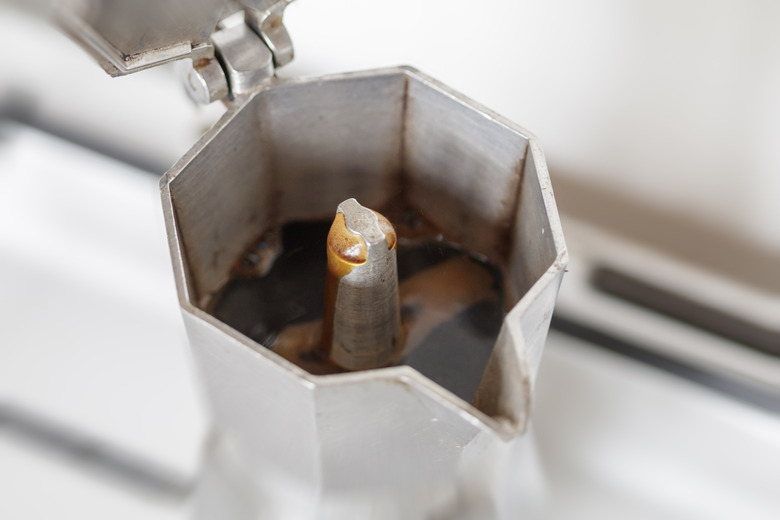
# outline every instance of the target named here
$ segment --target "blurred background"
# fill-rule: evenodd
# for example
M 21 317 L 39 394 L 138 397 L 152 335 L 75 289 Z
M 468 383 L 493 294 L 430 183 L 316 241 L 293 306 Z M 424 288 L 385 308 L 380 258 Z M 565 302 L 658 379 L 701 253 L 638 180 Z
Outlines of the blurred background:
M 297 55 L 278 75 L 295 77 L 410 64 L 532 131 L 544 147 L 571 257 L 537 384 L 532 428 L 543 474 L 533 510 L 542 518 L 775 518 L 780 504 L 780 32 L 780 4 L 771 1 L 655 2 L 406 1 L 296 0 L 284 17 Z M 44 18 L 45 2 L 0 2 L 0 33 L 7 37 L 0 76 L 0 490 L 1 518 L 49 518 L 58 514 L 88 518 L 185 518 L 209 424 L 191 368 L 173 284 L 158 196 L 157 180 L 225 110 L 218 104 L 203 108 L 189 102 L 173 64 L 115 80 Z

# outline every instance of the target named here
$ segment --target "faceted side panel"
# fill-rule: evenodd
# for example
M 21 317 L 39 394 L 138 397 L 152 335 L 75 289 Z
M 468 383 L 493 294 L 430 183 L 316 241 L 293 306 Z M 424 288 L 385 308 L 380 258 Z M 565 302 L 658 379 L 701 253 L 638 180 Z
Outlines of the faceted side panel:
M 517 320 L 508 321 L 512 316 L 511 312 L 505 319 L 500 333 L 487 364 L 474 401 L 475 406 L 481 411 L 497 421 L 502 436 L 510 438 L 523 431 L 527 422 L 530 405 L 530 382 L 525 355 L 526 346 Z
M 455 473 L 464 448 L 484 427 L 465 420 L 460 411 L 444 405 L 444 401 L 421 388 L 418 382 L 393 374 L 374 372 L 373 377 L 365 377 L 352 381 L 318 386 L 315 392 L 317 428 L 320 448 L 322 479 L 325 489 L 330 491 L 366 488 L 379 490 L 429 487 L 432 491 L 442 480 L 450 480 Z M 408 368 L 390 369 L 396 374 L 412 371 Z
M 513 442 L 497 442 L 496 436 L 490 432 L 482 431 L 460 449 L 454 467 L 446 466 L 452 473 L 439 479 L 428 478 L 422 473 L 416 473 L 412 479 L 397 481 L 393 487 L 362 489 L 340 489 L 326 488 L 317 505 L 318 519 L 369 518 L 373 520 L 422 519 L 483 519 L 504 518 L 498 511 L 508 492 L 514 497 L 526 498 L 529 494 L 537 491 L 532 481 L 541 477 L 532 459 L 524 455 L 518 445 L 526 439 L 517 439 Z M 434 456 L 435 448 L 422 451 L 423 456 L 428 453 Z M 423 463 L 421 456 L 417 463 Z
M 523 299 L 507 316 L 505 321 L 509 323 L 519 322 L 522 331 L 524 348 L 522 352 L 530 379 L 531 389 L 534 385 L 537 372 L 541 362 L 543 351 L 560 285 L 562 280 L 564 271 L 562 267 L 553 266 L 540 279 L 529 294 L 527 304 Z
M 405 75 L 397 70 L 387 73 L 357 74 L 317 81 L 284 84 L 264 91 L 254 101 L 260 120 L 267 128 L 267 139 L 257 143 L 263 147 L 273 166 L 275 198 L 275 209 L 280 220 L 285 221 L 332 217 L 338 204 L 347 198 L 354 197 L 367 207 L 381 208 L 399 192 L 398 172 L 400 168 L 403 106 Z
M 271 224 L 274 193 L 272 166 L 267 157 L 267 151 L 261 144 L 266 134 L 264 125 L 257 120 L 256 112 L 240 107 L 226 114 L 213 131 L 204 137 L 204 143 L 169 184 L 179 234 L 192 284 L 196 290 L 193 304 L 198 305 L 203 297 L 217 290 L 227 281 L 230 268 L 249 243 Z
M 532 137 L 529 141 L 529 156 L 525 164 L 518 208 L 513 227 L 509 263 L 508 297 L 511 302 L 517 302 L 506 317 L 479 388 L 475 402 L 478 408 L 492 417 L 505 419 L 506 435 L 515 435 L 525 429 L 530 408 L 531 393 L 542 355 L 558 291 L 567 258 L 543 153 L 536 140 Z
M 510 285 L 516 288 L 522 296 L 520 301 L 507 317 L 507 321 L 520 321 L 525 344 L 525 353 L 532 387 L 539 367 L 559 288 L 568 259 L 566 248 L 543 152 L 536 139 L 532 138 L 529 143 L 529 159 L 526 164 L 520 205 L 516 223 L 512 265 L 514 268 L 510 276 Z
M 535 139 L 531 139 L 529 157 L 525 164 L 518 208 L 514 219 L 509 260 L 510 272 L 510 287 L 515 301 L 527 293 L 530 289 L 556 261 L 559 255 L 563 255 L 556 242 L 556 235 L 560 234 L 560 224 L 556 217 L 551 221 L 550 214 L 555 208 L 548 207 L 552 200 L 552 191 L 542 151 Z
M 492 352 L 476 395 L 474 403 L 479 410 L 498 421 L 499 433 L 507 439 L 524 432 L 529 418 L 533 386 L 540 363 L 563 271 L 552 267 L 505 317 L 499 337 Z
M 194 314 L 186 309 L 183 313 L 188 337 L 215 421 L 222 435 L 237 449 L 244 472 L 260 483 L 272 475 L 282 475 L 310 486 L 316 486 L 320 473 L 318 434 L 314 419 L 313 386 L 288 368 L 279 365 L 271 353 L 254 350 L 227 333 L 222 326 L 210 323 L 213 319 L 196 310 Z
M 445 235 L 469 249 L 485 255 L 494 260 L 501 260 L 505 257 L 509 230 L 516 208 L 518 191 L 527 145 L 525 137 L 496 120 L 482 108 L 464 100 L 445 87 L 440 87 L 427 78 L 416 74 L 409 77 L 405 130 L 403 171 L 410 201 L 423 210 L 425 216 L 445 231 Z

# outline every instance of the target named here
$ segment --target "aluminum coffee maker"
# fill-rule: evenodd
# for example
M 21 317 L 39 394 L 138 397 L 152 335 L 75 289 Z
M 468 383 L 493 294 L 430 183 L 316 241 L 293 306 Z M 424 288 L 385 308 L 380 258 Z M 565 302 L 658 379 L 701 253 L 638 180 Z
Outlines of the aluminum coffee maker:
M 148 0 L 128 2 L 94 0 L 66 2 L 58 13 L 59 24 L 112 75 L 125 75 L 175 60 L 188 60 L 184 84 L 196 103 L 224 102 L 227 112 L 161 179 L 160 187 L 177 290 L 189 340 L 214 423 L 193 505 L 195 518 L 512 518 L 521 509 L 523 476 L 537 464 L 526 439 L 532 392 L 561 278 L 568 259 L 542 149 L 532 134 L 413 68 L 401 67 L 302 79 L 281 79 L 274 72 L 294 58 L 292 44 L 282 19 L 289 0 Z M 393 351 L 377 366 L 356 369 L 330 363 L 322 340 L 328 297 L 322 285 L 331 265 L 326 258 L 326 236 L 339 206 L 350 198 L 391 222 L 397 246 L 398 292 L 399 337 L 393 336 Z M 372 319 L 375 302 L 365 299 L 352 307 Z M 296 345 L 298 340 L 314 345 L 310 351 Z M 364 336 L 359 347 L 373 348 Z

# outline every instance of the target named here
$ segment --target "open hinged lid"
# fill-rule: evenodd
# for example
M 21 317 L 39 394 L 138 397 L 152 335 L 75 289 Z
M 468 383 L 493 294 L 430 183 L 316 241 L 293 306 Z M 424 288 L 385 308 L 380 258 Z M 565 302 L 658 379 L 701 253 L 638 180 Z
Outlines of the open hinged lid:
M 194 63 L 214 58 L 215 47 L 212 37 L 222 20 L 243 11 L 246 24 L 265 44 L 273 55 L 274 65 L 280 66 L 292 60 L 292 48 L 289 36 L 281 22 L 284 9 L 291 0 L 63 0 L 57 13 L 58 21 L 69 34 L 97 60 L 104 70 L 113 76 L 124 75 L 179 59 L 191 58 Z

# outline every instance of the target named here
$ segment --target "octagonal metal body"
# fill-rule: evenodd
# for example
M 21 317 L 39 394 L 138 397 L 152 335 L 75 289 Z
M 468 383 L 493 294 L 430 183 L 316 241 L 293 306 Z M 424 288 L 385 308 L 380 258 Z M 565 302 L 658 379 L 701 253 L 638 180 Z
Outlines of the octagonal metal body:
M 542 150 L 531 134 L 413 69 L 403 67 L 309 79 L 276 80 L 249 97 L 235 101 L 223 118 L 161 180 L 162 195 L 178 292 L 189 338 L 220 435 L 211 463 L 224 482 L 239 474 L 244 497 L 267 497 L 262 507 L 255 498 L 247 499 L 248 518 L 291 493 L 290 507 L 316 507 L 319 517 L 340 518 L 363 507 L 390 517 L 421 518 L 450 506 L 464 488 L 478 505 L 503 488 L 496 483 L 507 476 L 507 455 L 528 421 L 531 391 L 567 256 Z M 353 196 L 369 207 L 382 207 L 400 195 L 410 204 L 425 207 L 426 215 L 451 241 L 503 265 L 507 314 L 473 403 L 466 402 L 407 366 L 323 376 L 313 376 L 224 324 L 205 311 L 207 300 L 228 280 L 231 267 L 250 242 L 268 228 L 289 221 L 328 218 L 340 201 Z

